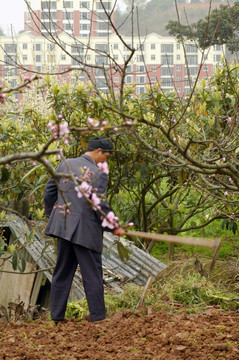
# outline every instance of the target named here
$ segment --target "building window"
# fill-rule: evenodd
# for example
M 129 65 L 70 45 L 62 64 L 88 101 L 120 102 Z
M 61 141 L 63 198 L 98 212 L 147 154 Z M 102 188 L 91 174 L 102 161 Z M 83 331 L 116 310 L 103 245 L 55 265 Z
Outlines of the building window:
M 216 62 L 220 62 L 221 60 L 221 55 L 213 55 L 213 61 Z
M 173 68 L 171 67 L 172 68 L 168 67 L 161 67 L 161 76 L 166 76 L 170 75 L 171 77 L 173 74 Z
M 67 66 L 62 66 L 61 69 L 62 72 L 66 72 L 67 70 Z
M 99 10 L 103 10 L 105 8 L 106 10 L 110 10 L 111 2 L 109 1 L 107 2 L 103 1 L 101 2 L 96 2 L 96 9 Z
M 82 24 L 81 22 L 80 26 L 80 30 L 90 30 L 90 24 Z
M 22 46 L 23 50 L 27 50 L 28 48 L 28 44 L 27 43 L 23 43 Z
M 191 75 L 195 75 L 193 76 L 197 75 L 198 71 L 198 67 L 190 67 L 188 68 L 190 76 Z
M 63 30 L 67 31 L 71 30 L 69 31 L 73 31 L 73 25 L 69 23 L 64 23 L 63 26 Z
M 105 12 L 101 12 L 103 11 L 99 12 L 96 12 L 96 15 L 97 19 L 102 20 L 109 20 L 109 15 Z
M 208 71 L 208 66 L 206 65 L 203 66 L 203 71 Z
M 66 60 L 66 55 L 65 54 L 61 56 L 61 60 L 64 61 Z
M 152 82 L 156 82 L 156 77 L 150 77 L 150 81 Z
M 127 44 L 127 45 L 128 46 L 124 45 L 124 51 L 130 51 L 130 50 L 132 46 L 131 44 Z
M 82 60 L 82 56 L 78 55 L 79 56 L 74 56 L 74 58 L 72 58 L 72 65 L 77 65 L 81 64 L 83 59 Z
M 41 51 L 41 44 L 36 44 L 33 46 L 33 50 L 36 51 Z
M 131 84 L 132 83 L 132 79 L 133 77 L 129 75 L 128 74 L 125 78 L 125 83 L 127 84 Z
M 119 77 L 114 77 L 114 82 L 117 83 L 119 82 Z
M 137 44 L 136 50 L 139 51 L 144 51 L 145 49 L 145 48 L 144 44 Z
M 173 65 L 174 61 L 173 63 L 173 55 L 161 55 L 161 64 L 164 65 Z
M 113 46 L 114 50 L 117 50 L 118 48 L 118 44 L 114 44 Z
M 95 50 L 96 50 L 106 53 L 108 52 L 108 44 L 96 44 L 95 46 Z
M 96 55 L 95 57 L 95 61 L 96 65 L 108 65 L 108 57 L 104 56 Z
M 179 55 L 177 55 L 177 60 L 180 60 L 181 56 Z
M 126 69 L 126 73 L 132 73 L 133 69 L 133 66 L 132 65 L 128 65 Z
M 151 60 L 156 60 L 156 55 L 155 54 L 151 54 Z
M 79 6 L 81 8 L 91 9 L 90 8 L 90 1 L 80 1 Z
M 52 51 L 55 49 L 55 44 L 50 44 L 52 43 L 48 44 L 47 45 L 47 50 Z
M 41 62 L 41 55 L 36 55 L 35 58 L 36 63 L 37 62 Z
M 176 81 L 181 81 L 181 77 L 176 77 Z
M 144 76 L 137 76 L 136 79 L 137 84 L 145 84 L 146 80 L 146 77 Z
M 136 59 L 138 63 L 139 62 L 143 62 L 144 60 L 144 56 L 142 55 L 137 55 Z
M 186 53 L 197 53 L 198 51 L 198 49 L 196 45 L 194 44 L 187 44 L 186 43 L 185 48 Z
M 4 48 L 5 52 L 10 53 L 16 53 L 17 51 L 17 45 L 15 44 L 4 44 Z
M 118 57 L 119 59 L 118 55 L 113 55 L 114 60 L 117 61 L 118 61 Z
M 176 71 L 181 71 L 181 66 L 176 66 Z
M 51 12 L 47 11 L 49 12 L 41 12 L 41 19 L 44 20 L 50 20 L 55 19 L 53 20 L 57 19 L 57 13 L 55 12 Z
M 163 86 L 168 87 L 172 87 L 173 86 L 173 82 L 172 78 L 163 78 L 162 81 L 162 87 L 165 87 Z
M 65 11 L 63 13 L 63 20 L 73 20 L 73 12 Z
M 180 43 L 177 43 L 177 50 L 180 50 Z
M 41 9 L 57 9 L 56 2 L 57 1 L 51 1 L 47 0 L 49 1 L 41 1 Z
M 83 20 L 90 20 L 90 12 L 80 12 L 80 19 Z
M 136 66 L 136 72 L 139 73 L 144 73 L 145 71 L 145 66 L 143 65 L 138 65 L 140 66 Z
M 198 56 L 196 55 L 187 55 L 186 57 L 188 65 L 198 65 Z
M 214 45 L 213 48 L 214 51 L 222 51 L 223 50 L 223 46 L 221 45 Z
M 23 55 L 23 61 L 27 61 L 28 60 L 28 56 L 27 55 Z
M 63 1 L 63 7 L 66 8 L 73 8 L 73 1 Z
M 42 72 L 42 66 L 37 66 L 36 68 L 37 72 Z
M 156 49 L 156 45 L 155 44 L 151 44 L 151 50 L 155 50 Z
M 79 54 L 80 52 L 80 54 L 84 53 L 84 48 L 83 44 L 73 44 L 75 45 L 71 45 L 71 53 L 75 54 L 77 53 Z
M 146 91 L 144 85 L 143 87 L 141 86 L 142 87 L 137 87 L 136 89 L 136 93 L 139 94 L 144 94 Z
M 151 71 L 154 72 L 156 71 L 156 66 L 151 66 Z
M 164 53 L 173 53 L 174 49 L 174 48 L 173 44 L 161 44 L 161 52 Z
M 96 26 L 97 30 L 109 30 L 110 27 L 108 22 L 97 22 Z

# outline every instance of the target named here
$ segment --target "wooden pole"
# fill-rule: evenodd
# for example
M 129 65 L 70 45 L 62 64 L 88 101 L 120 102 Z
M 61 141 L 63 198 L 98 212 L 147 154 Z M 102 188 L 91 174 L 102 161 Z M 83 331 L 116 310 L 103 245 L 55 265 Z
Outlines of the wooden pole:
M 199 246 L 210 248 L 214 248 L 218 252 L 221 243 L 221 239 L 219 238 L 212 239 L 206 238 L 188 237 L 184 237 L 172 235 L 167 235 L 151 233 L 135 231 L 127 230 L 125 230 L 124 235 L 131 236 L 136 236 L 140 238 L 151 239 L 149 240 L 158 241 L 182 244 L 190 245 Z

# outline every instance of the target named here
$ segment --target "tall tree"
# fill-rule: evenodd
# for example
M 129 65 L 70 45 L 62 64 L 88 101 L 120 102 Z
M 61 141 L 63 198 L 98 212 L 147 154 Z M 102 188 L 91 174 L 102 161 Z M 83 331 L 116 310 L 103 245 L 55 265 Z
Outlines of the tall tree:
M 216 44 L 221 45 L 226 44 L 228 48 L 231 52 L 237 52 L 239 49 L 238 28 L 239 30 L 239 2 L 235 2 L 234 6 L 226 5 L 220 5 L 219 9 L 214 9 L 205 19 L 201 19 L 196 23 L 191 24 L 193 25 L 183 25 L 178 21 L 169 21 L 166 27 L 170 35 L 175 36 L 181 41 L 184 39 L 195 41 L 201 49 L 205 49 L 212 45 Z

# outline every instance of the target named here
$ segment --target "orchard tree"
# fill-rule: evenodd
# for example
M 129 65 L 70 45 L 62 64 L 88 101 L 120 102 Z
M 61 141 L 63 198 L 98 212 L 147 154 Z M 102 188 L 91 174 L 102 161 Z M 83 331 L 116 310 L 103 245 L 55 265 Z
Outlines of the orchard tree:
M 54 170 L 58 162 L 70 156 L 78 156 L 84 151 L 88 138 L 94 134 L 104 134 L 112 139 L 115 145 L 116 151 L 111 164 L 109 199 L 112 205 L 120 214 L 123 224 L 133 221 L 140 230 L 173 234 L 178 234 L 203 227 L 216 219 L 222 219 L 229 228 L 236 232 L 238 219 L 238 192 L 239 188 L 238 149 L 239 145 L 237 136 L 239 95 L 238 66 L 225 64 L 217 68 L 214 76 L 210 80 L 196 81 L 189 97 L 179 98 L 175 92 L 163 92 L 159 84 L 146 86 L 147 93 L 140 96 L 135 95 L 135 87 L 126 85 L 125 80 L 128 66 L 136 50 L 133 43 L 128 45 L 114 25 L 111 14 L 106 11 L 107 19 L 122 43 L 129 50 L 129 55 L 123 64 L 114 58 L 108 49 L 93 49 L 106 60 L 101 64 L 88 64 L 87 57 L 81 54 L 81 49 L 92 50 L 90 44 L 74 37 L 74 43 L 79 52 L 74 55 L 66 51 L 66 39 L 55 31 L 48 31 L 43 34 L 77 63 L 77 68 L 66 70 L 76 77 L 76 83 L 62 84 L 58 74 L 26 76 L 16 88 L 9 88 L 4 83 L 0 91 L 1 107 L 1 140 L 2 156 L 0 160 L 2 175 L 2 191 L 8 202 L 25 197 L 31 201 L 31 212 L 41 218 L 43 214 L 41 192 L 47 180 L 47 172 L 56 179 L 63 176 L 67 178 L 67 174 L 56 174 Z M 24 90 L 25 92 L 19 108 L 11 98 L 12 92 Z M 102 91 L 98 86 L 95 76 L 95 71 L 103 74 L 107 91 Z M 117 71 L 121 80 L 117 92 L 112 81 L 112 71 Z M 88 86 L 77 80 L 78 72 L 84 72 L 89 79 Z M 81 183 L 70 174 L 71 179 L 80 188 Z M 29 69 L 20 64 L 15 65 L 29 73 Z M 2 211 L 11 211 L 4 203 Z M 68 203 L 63 210 L 67 217 Z M 38 16 L 30 9 L 34 20 Z M 58 25 L 53 22 L 53 29 Z

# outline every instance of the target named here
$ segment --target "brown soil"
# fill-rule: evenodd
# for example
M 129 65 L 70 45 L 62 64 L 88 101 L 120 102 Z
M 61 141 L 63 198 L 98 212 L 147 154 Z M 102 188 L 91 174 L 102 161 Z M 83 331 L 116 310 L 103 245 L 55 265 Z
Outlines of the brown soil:
M 121 360 L 142 359 L 157 360 L 173 360 L 180 359 L 187 360 L 227 359 L 234 360 L 239 359 L 239 314 L 235 312 L 226 312 L 219 309 L 209 308 L 204 312 L 191 315 L 174 310 L 173 313 L 167 312 L 155 312 L 150 309 L 143 309 L 132 312 L 126 310 L 109 317 L 106 321 L 98 323 L 91 323 L 85 320 L 81 321 L 70 321 L 56 325 L 47 319 L 18 324 L 14 323 L 8 324 L 0 323 L 0 360 L 8 359 L 15 360 L 62 359 Z

